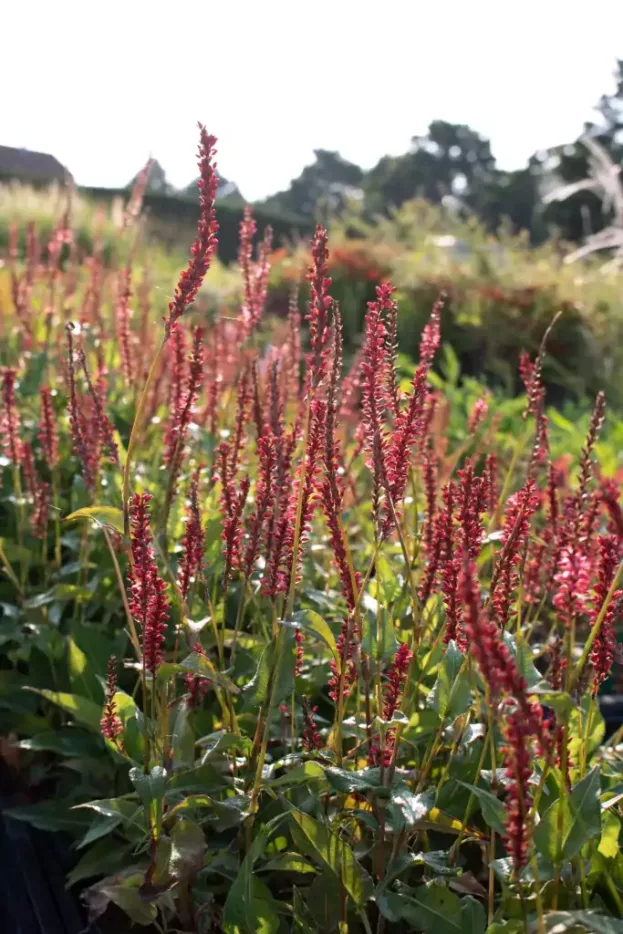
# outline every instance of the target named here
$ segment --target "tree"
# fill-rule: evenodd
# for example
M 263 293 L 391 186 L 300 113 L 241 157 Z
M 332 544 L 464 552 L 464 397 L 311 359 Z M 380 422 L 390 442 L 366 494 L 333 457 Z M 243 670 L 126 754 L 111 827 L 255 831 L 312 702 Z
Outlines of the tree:
M 319 149 L 314 151 L 315 162 L 304 168 L 300 176 L 291 182 L 289 188 L 270 197 L 264 203 L 265 207 L 279 213 L 296 215 L 302 218 L 327 222 L 330 217 L 341 211 L 348 197 L 359 195 L 364 173 L 360 167 L 342 158 L 338 152 Z
M 583 133 L 571 144 L 557 146 L 546 151 L 540 158 L 542 182 L 546 194 L 561 185 L 570 185 L 582 182 L 591 175 L 590 153 L 583 141 L 585 137 L 595 140 L 606 152 L 615 165 L 623 165 L 623 59 L 617 61 L 615 76 L 616 87 L 614 94 L 602 96 L 596 108 L 598 120 L 585 123 Z M 587 188 L 579 188 L 572 196 L 566 199 L 549 203 L 545 211 L 544 218 L 549 225 L 555 227 L 563 238 L 576 242 L 602 230 L 608 221 L 604 214 L 601 201 L 594 191 Z
M 393 206 L 397 207 L 410 198 L 421 197 L 438 204 L 448 195 L 459 196 L 466 205 L 473 207 L 477 204 L 481 191 L 491 181 L 495 168 L 495 161 L 489 142 L 468 126 L 438 120 L 431 123 L 425 136 L 413 136 L 410 151 L 402 156 L 394 157 L 386 156 L 368 173 L 365 180 L 366 206 L 372 212 L 384 211 Z

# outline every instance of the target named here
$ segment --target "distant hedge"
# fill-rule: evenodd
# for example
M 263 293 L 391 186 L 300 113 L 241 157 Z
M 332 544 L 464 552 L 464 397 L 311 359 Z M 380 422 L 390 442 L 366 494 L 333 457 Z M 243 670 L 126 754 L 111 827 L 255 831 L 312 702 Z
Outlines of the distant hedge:
M 199 205 L 193 198 L 168 195 L 146 194 L 144 201 L 144 212 L 147 216 L 150 233 L 170 246 L 179 246 L 182 233 L 188 236 L 188 229 L 196 226 L 199 214 Z M 259 233 L 269 224 L 273 229 L 275 248 L 300 238 L 308 238 L 311 233 L 309 222 L 297 217 L 285 216 L 254 207 L 254 215 Z M 243 209 L 223 202 L 217 203 L 217 215 L 219 226 L 219 257 L 225 264 L 233 261 L 237 258 L 239 238 L 239 226 L 242 219 Z M 80 192 L 95 201 L 110 202 L 116 198 L 128 199 L 129 189 L 115 189 L 95 187 L 80 187 Z

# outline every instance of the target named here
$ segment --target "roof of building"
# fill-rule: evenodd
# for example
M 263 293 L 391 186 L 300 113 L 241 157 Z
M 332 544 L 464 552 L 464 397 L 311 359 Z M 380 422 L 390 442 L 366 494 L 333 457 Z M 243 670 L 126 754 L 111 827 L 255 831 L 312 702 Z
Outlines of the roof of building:
M 26 149 L 14 148 L 0 145 L 0 177 L 8 177 L 25 181 L 42 182 L 63 181 L 72 177 L 67 169 L 53 156 L 49 154 L 31 151 Z

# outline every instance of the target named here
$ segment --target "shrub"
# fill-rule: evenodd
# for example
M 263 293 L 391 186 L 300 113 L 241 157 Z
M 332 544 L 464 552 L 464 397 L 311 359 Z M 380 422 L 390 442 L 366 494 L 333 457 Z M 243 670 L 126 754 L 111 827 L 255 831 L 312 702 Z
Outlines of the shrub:
M 5 726 L 18 740 L 32 783 L 46 754 L 54 796 L 12 809 L 13 817 L 74 832 L 80 855 L 68 881 L 83 884 L 92 919 L 114 902 L 137 924 L 200 931 L 426 931 L 617 930 L 622 916 L 618 737 L 606 747 L 597 694 L 615 659 L 623 526 L 614 456 L 600 447 L 605 400 L 598 395 L 582 448 L 565 464 L 552 459 L 577 429 L 546 410 L 542 379 L 546 340 L 535 359 L 521 358 L 525 397 L 505 403 L 459 384 L 455 357 L 447 353 L 442 376 L 433 371 L 444 327 L 443 302 L 433 304 L 410 375 L 396 355 L 399 310 L 390 284 L 380 284 L 368 309 L 361 353 L 343 376 L 341 318 L 332 300 L 326 233 L 319 227 L 311 244 L 308 351 L 302 356 L 300 311 L 292 300 L 287 320 L 263 340 L 261 322 L 267 297 L 267 249 L 253 256 L 254 219 L 247 213 L 241 231 L 242 296 L 236 313 L 208 314 L 198 293 L 215 247 L 213 139 L 201 131 L 202 214 L 195 242 L 163 321 L 138 267 L 123 265 L 108 282 L 96 257 L 62 270 L 53 245 L 43 265 L 9 263 L 13 316 L 4 329 L 3 409 L 2 700 Z M 79 314 L 67 321 L 67 292 Z M 72 234 L 60 225 L 56 243 Z

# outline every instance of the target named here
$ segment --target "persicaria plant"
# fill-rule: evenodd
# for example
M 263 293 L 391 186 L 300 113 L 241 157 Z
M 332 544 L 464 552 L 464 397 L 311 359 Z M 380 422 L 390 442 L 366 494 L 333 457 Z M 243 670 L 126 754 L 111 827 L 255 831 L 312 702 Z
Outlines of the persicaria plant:
M 510 425 L 501 402 L 489 390 L 457 414 L 437 370 L 444 334 L 444 296 L 432 306 L 413 365 L 397 357 L 399 299 L 390 282 L 380 284 L 368 305 L 360 352 L 344 347 L 340 309 L 331 297 L 328 233 L 319 225 L 311 242 L 308 278 L 280 321 L 267 318 L 272 232 L 255 245 L 256 223 L 247 208 L 240 227 L 240 296 L 235 308 L 206 309 L 201 289 L 218 247 L 216 140 L 200 127 L 200 215 L 190 257 L 163 316 L 135 235 L 145 181 L 140 175 L 120 232 L 132 246 L 119 269 L 74 250 L 70 215 L 65 215 L 46 251 L 31 249 L 8 267 L 21 328 L 8 328 L 8 365 L 2 369 L 3 537 L 0 541 L 4 707 L 27 769 L 46 754 L 54 785 L 53 815 L 42 789 L 12 815 L 45 827 L 72 827 L 78 836 L 71 885 L 81 884 L 91 922 L 114 904 L 135 923 L 166 932 L 424 932 L 620 931 L 623 919 L 623 862 L 618 848 L 623 767 L 618 733 L 605 746 L 598 694 L 619 656 L 615 633 L 622 605 L 623 520 L 615 470 L 598 462 L 606 401 L 598 394 L 583 447 L 572 463 L 555 458 L 560 420 L 548 418 L 542 377 L 548 334 L 535 358 L 522 358 L 526 405 Z M 62 756 L 81 779 L 68 782 Z

